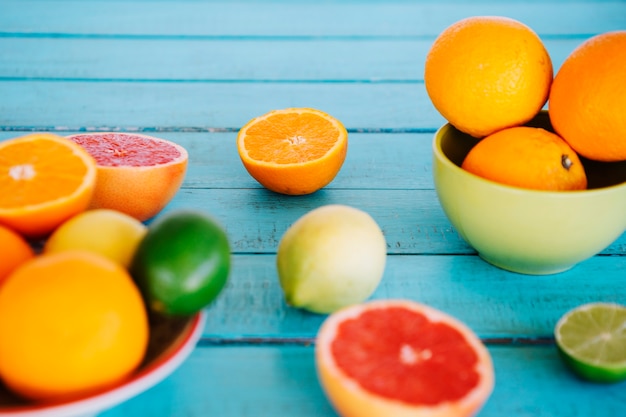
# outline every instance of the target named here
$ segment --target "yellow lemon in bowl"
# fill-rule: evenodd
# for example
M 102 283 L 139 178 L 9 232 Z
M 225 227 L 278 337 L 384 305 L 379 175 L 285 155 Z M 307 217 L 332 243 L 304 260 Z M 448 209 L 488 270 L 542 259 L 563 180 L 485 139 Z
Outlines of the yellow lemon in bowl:
M 133 217 L 118 211 L 110 209 L 96 209 L 83 212 L 71 218 L 59 226 L 49 237 L 44 246 L 44 253 L 55 253 L 75 249 L 80 249 L 99 254 L 127 268 L 130 263 L 139 243 L 147 232 L 147 226 Z

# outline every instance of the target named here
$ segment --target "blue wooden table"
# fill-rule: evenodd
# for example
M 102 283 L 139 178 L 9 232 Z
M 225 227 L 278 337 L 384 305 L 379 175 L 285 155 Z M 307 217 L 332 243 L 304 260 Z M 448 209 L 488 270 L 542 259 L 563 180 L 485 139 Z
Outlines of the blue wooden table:
M 0 140 L 42 130 L 65 135 L 80 131 L 120 131 L 143 132 L 176 141 L 190 150 L 190 166 L 183 187 L 165 211 L 185 207 L 202 209 L 218 218 L 228 231 L 233 251 L 233 267 L 228 286 L 208 311 L 208 321 L 201 341 L 186 362 L 166 380 L 135 398 L 102 414 L 106 417 L 137 416 L 336 416 L 317 383 L 313 354 L 316 331 L 325 317 L 287 307 L 278 284 L 275 262 L 277 244 L 289 225 L 312 208 L 331 203 L 348 204 L 369 212 L 380 225 L 388 241 L 388 261 L 384 278 L 373 298 L 407 297 L 442 310 L 466 322 L 486 342 L 495 362 L 496 388 L 479 416 L 626 416 L 626 384 L 600 385 L 578 380 L 560 361 L 551 335 L 557 319 L 569 309 L 591 301 L 611 301 L 626 304 L 626 235 L 600 254 L 563 273 L 550 276 L 526 276 L 500 270 L 481 261 L 450 225 L 438 204 L 431 177 L 431 143 L 435 130 L 445 122 L 426 96 L 423 80 L 424 57 L 436 36 L 449 24 L 471 15 L 501 15 L 518 19 L 533 28 L 544 41 L 556 68 L 577 45 L 594 34 L 626 28 L 626 1 L 355 1 L 228 1 L 172 0 L 90 1 L 0 0 Z M 247 174 L 238 157 L 235 142 L 237 130 L 253 117 L 284 107 L 315 107 L 334 115 L 348 127 L 350 147 L 343 169 L 328 187 L 309 196 L 287 197 L 264 190 Z

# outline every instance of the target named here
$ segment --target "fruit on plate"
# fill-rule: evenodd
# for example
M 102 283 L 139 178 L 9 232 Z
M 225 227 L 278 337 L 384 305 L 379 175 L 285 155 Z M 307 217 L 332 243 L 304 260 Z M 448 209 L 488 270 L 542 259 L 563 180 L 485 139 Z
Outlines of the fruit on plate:
M 462 164 L 462 168 L 479 176 L 499 183 L 529 189 L 557 191 L 574 190 L 584 190 L 587 186 L 587 180 L 584 168 L 576 152 L 559 136 L 544 129 L 524 126 L 517 126 L 498 131 L 480 140 L 468 153 Z
M 0 377 L 9 389 L 25 398 L 34 400 L 57 401 L 79 398 L 118 383 L 126 378 L 139 366 L 145 355 L 149 337 L 147 313 L 140 293 L 127 271 L 119 265 L 101 256 L 85 251 L 67 251 L 60 253 L 41 255 L 17 268 L 0 287 Z
M 581 44 L 566 58 L 556 74 L 550 93 L 549 104 L 550 119 L 557 133 L 562 137 L 581 155 L 590 159 L 602 161 L 619 161 L 626 160 L 626 105 L 626 85 L 624 71 L 626 67 L 626 29 L 597 35 L 588 39 Z
M 62 137 L 51 134 L 36 133 L 0 142 L 0 208 L 0 223 L 29 238 L 39 238 L 48 234 L 61 223 L 72 216 L 85 210 L 91 201 L 96 181 L 96 164 L 92 157 L 79 146 Z
M 132 261 L 130 271 L 142 292 L 148 306 L 153 311 L 167 315 L 181 316 L 192 315 L 209 305 L 219 294 L 225 286 L 230 270 L 230 248 L 226 232 L 216 220 L 201 211 L 180 209 L 160 215 L 148 228 L 148 232 L 138 246 Z
M 67 137 L 83 147 L 95 158 L 98 168 L 96 188 L 90 208 L 106 208 L 120 211 L 143 221 L 150 219 L 160 212 L 171 200 L 180 188 L 186 173 L 188 161 L 188 154 L 185 148 L 178 144 L 167 140 L 140 134 L 122 133 L 87 133 Z
M 551 59 L 539 36 L 526 25 L 513 19 L 497 16 L 474 16 L 457 21 L 440 33 L 432 45 L 426 57 L 424 79 L 426 90 L 434 106 L 445 119 L 458 129 L 472 136 L 480 138 L 505 128 L 524 124 L 535 116 L 546 103 L 553 77 L 553 69 Z
M 373 294 L 383 277 L 386 261 L 386 243 L 383 233 L 374 219 L 367 212 L 345 205 L 326 205 L 310 211 L 301 217 L 284 233 L 277 250 L 277 266 L 279 281 L 287 303 L 292 306 L 323 314 L 329 313 L 346 306 L 364 301 Z
M 1 250 L 0 261 L 0 286 L 4 280 L 12 271 L 23 263 L 31 259 L 35 256 L 34 250 L 22 236 L 10 229 L 1 225 L 0 226 L 0 246 Z
M 273 111 L 253 119 L 240 129 L 237 139 L 238 152 L 244 166 L 251 176 L 268 189 L 280 193 L 290 195 L 310 194 L 322 188 L 331 182 L 338 173 L 346 157 L 348 141 L 347 131 L 340 121 L 325 112 L 308 108 L 289 108 Z
M 128 268 L 137 246 L 147 232 L 147 227 L 134 217 L 112 209 L 94 209 L 85 211 L 74 216 L 63 223 L 49 236 L 44 245 L 43 252 L 52 253 L 75 249 L 87 250 L 104 256 Z
M 583 378 L 598 382 L 618 382 L 626 379 L 626 306 L 613 303 L 596 302 L 579 306 L 571 310 L 562 316 L 555 326 L 555 339 L 560 355 L 568 366 L 577 374 Z
M 315 349 L 315 359 L 319 380 L 330 402 L 342 417 L 418 416 L 431 417 L 463 417 L 475 415 L 491 395 L 495 381 L 493 365 L 489 352 L 475 334 L 462 322 L 434 308 L 408 300 L 378 300 L 351 306 L 333 313 L 323 323 L 318 332 Z

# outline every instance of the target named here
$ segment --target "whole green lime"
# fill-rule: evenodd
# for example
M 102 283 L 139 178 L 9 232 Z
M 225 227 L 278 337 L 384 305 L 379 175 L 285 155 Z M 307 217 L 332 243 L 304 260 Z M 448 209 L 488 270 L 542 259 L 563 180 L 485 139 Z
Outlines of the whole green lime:
M 181 209 L 164 214 L 149 225 L 147 233 L 139 244 L 132 261 L 130 271 L 151 310 L 160 313 L 170 315 L 193 315 L 207 306 L 216 298 L 225 286 L 230 270 L 230 248 L 226 232 L 217 221 L 205 213 L 198 211 Z

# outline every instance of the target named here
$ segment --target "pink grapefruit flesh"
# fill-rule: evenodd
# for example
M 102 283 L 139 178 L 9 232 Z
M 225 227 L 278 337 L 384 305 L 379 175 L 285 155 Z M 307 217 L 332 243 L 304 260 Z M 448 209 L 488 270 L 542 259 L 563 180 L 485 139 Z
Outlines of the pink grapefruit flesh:
M 97 162 L 98 172 L 95 191 L 90 207 L 112 209 L 131 215 L 141 221 L 148 220 L 160 212 L 171 200 L 180 188 L 185 177 L 188 160 L 188 154 L 184 147 L 170 141 L 145 135 L 107 132 L 72 135 L 68 138 L 85 148 Z
M 316 346 L 316 363 L 321 384 L 330 401 L 342 417 L 387 416 L 453 416 L 458 417 L 475 415 L 491 394 L 494 384 L 494 373 L 490 354 L 474 333 L 461 322 L 431 307 L 404 300 L 370 301 L 344 309 L 330 315 L 319 330 Z

